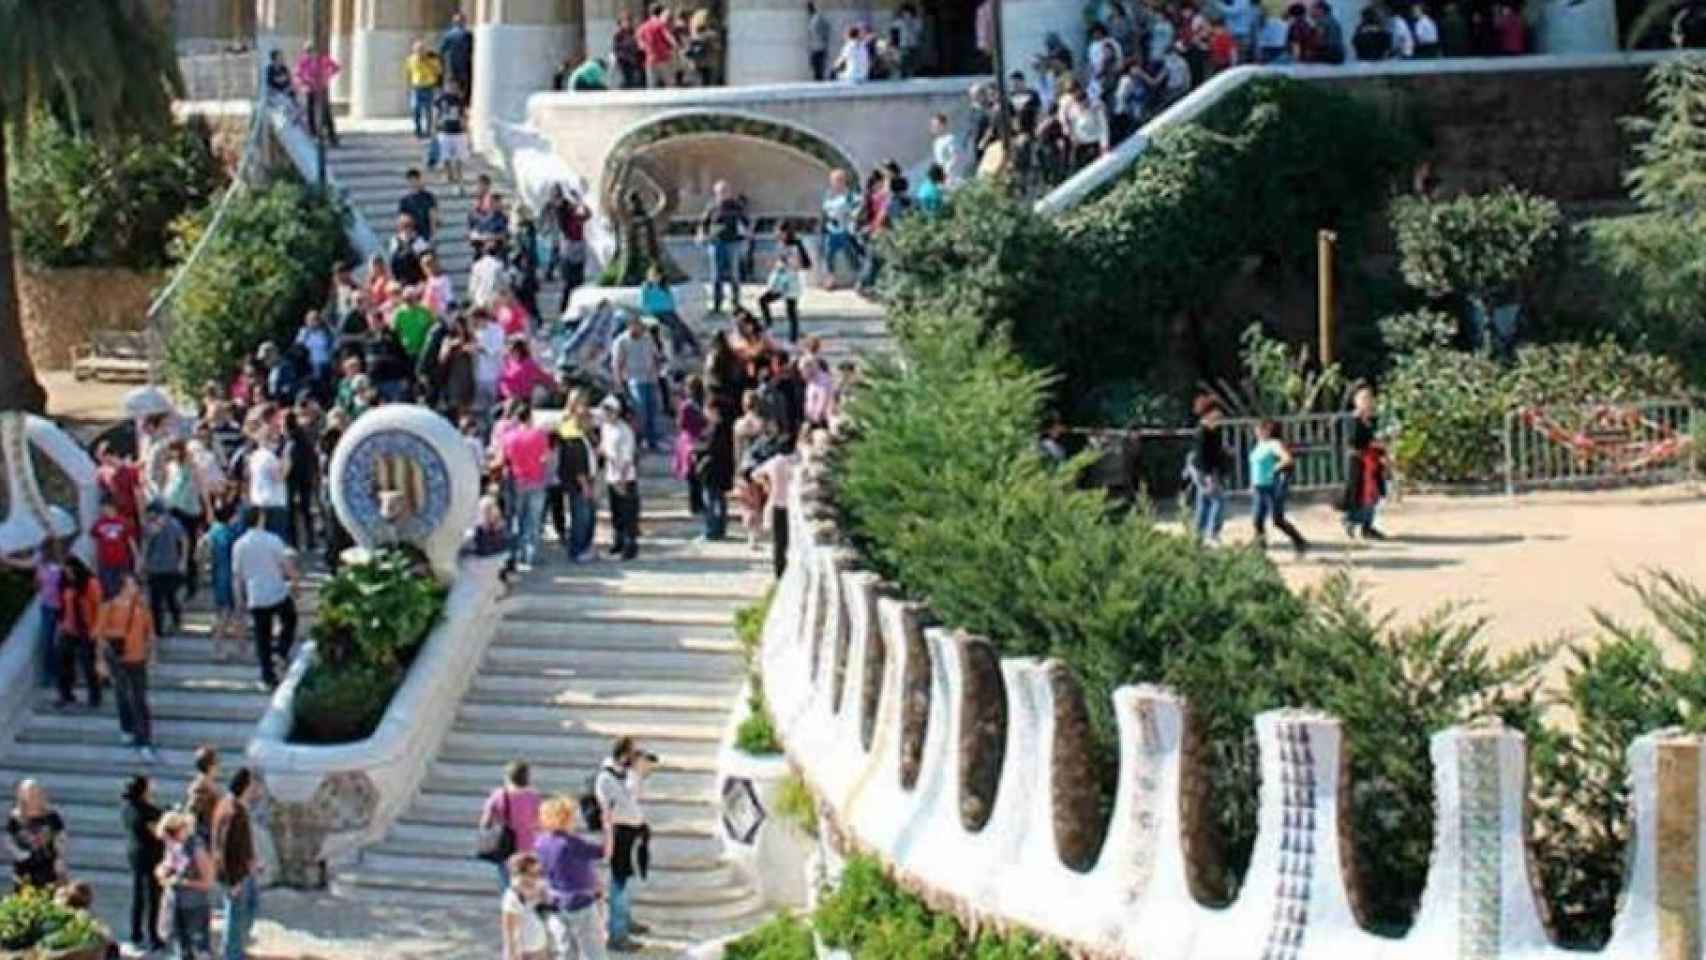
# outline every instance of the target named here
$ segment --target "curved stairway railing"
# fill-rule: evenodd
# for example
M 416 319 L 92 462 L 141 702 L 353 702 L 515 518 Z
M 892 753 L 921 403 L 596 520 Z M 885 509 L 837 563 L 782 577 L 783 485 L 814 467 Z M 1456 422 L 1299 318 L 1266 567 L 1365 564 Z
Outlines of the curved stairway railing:
M 1523 736 L 1501 726 L 1456 727 L 1436 733 L 1431 746 L 1437 811 L 1432 864 L 1415 925 L 1400 940 L 1377 936 L 1360 925 L 1342 724 L 1330 715 L 1293 709 L 1268 712 L 1255 720 L 1262 771 L 1256 848 L 1238 900 L 1224 909 L 1206 908 L 1193 893 L 1195 872 L 1209 861 L 1203 819 L 1207 785 L 1188 703 L 1164 687 L 1127 685 L 1113 693 L 1119 736 L 1117 792 L 1103 847 L 1092 856 L 1096 790 L 1086 747 L 1084 702 L 1072 673 L 1060 662 L 998 657 L 988 641 L 931 622 L 929 613 L 859 566 L 836 527 L 823 460 L 807 459 L 790 500 L 792 553 L 764 629 L 761 656 L 769 709 L 787 754 L 816 795 L 832 836 L 878 856 L 908 887 L 985 922 L 1031 927 L 1089 956 L 1176 960 L 1563 960 L 1584 955 L 1553 946 L 1530 875 L 1525 814 L 1526 754 Z M 1634 826 L 1629 873 L 1605 959 L 1670 960 L 1699 957 L 1702 927 L 1702 737 L 1656 730 L 1630 745 Z

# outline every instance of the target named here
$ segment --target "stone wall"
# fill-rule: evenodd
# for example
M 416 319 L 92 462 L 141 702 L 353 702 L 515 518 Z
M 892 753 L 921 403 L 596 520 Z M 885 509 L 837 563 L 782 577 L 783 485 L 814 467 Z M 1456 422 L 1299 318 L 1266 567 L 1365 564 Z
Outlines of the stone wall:
M 1630 141 L 1619 119 L 1643 112 L 1645 80 L 1650 64 L 1625 63 L 1601 69 L 1560 68 L 1501 72 L 1412 73 L 1321 79 L 1323 83 L 1380 105 L 1397 121 L 1416 121 L 1430 141 L 1427 153 L 1443 192 L 1481 192 L 1511 183 L 1567 203 L 1614 203 L 1627 197 L 1621 177 L 1629 157 Z
M 70 367 L 72 347 L 86 344 L 95 330 L 142 330 L 153 292 L 165 282 L 166 273 L 97 268 L 40 269 L 20 264 L 17 274 L 24 330 L 32 364 L 39 370 L 58 370 Z
M 902 884 L 975 925 L 1024 926 L 1069 946 L 1074 956 L 1162 960 L 1560 960 L 1580 956 L 1552 944 L 1531 878 L 1525 813 L 1527 761 L 1523 735 L 1495 724 L 1452 728 L 1435 733 L 1431 746 L 1436 812 L 1432 862 L 1415 923 L 1403 938 L 1379 937 L 1362 925 L 1357 866 L 1348 830 L 1355 789 L 1348 776 L 1343 726 L 1333 716 L 1282 709 L 1255 718 L 1261 768 L 1257 842 L 1237 900 L 1223 909 L 1205 906 L 1193 880 L 1212 846 L 1203 829 L 1204 769 L 1188 704 L 1164 687 L 1127 685 L 1112 694 L 1118 729 L 1118 777 L 1102 846 L 1092 858 L 1084 821 L 1095 816 L 1079 692 L 1058 662 L 1005 657 L 989 672 L 987 642 L 933 623 L 929 610 L 904 602 L 841 545 L 821 457 L 804 463 L 790 503 L 791 552 L 765 627 L 760 655 L 769 709 L 788 756 L 819 799 L 826 836 L 879 857 Z M 1702 927 L 1700 736 L 1657 730 L 1629 745 L 1634 833 L 1613 938 L 1597 956 L 1619 960 L 1699 960 Z

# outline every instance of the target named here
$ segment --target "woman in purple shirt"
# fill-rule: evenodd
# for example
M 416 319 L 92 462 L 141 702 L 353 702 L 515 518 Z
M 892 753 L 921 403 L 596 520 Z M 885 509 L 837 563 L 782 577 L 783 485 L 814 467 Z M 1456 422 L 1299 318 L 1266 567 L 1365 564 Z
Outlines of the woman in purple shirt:
M 568 796 L 556 796 L 541 806 L 539 824 L 542 831 L 534 846 L 543 867 L 547 890 L 546 901 L 552 911 L 547 924 L 559 946 L 573 944 L 579 952 L 567 951 L 570 956 L 578 955 L 589 960 L 602 960 L 605 956 L 605 930 L 596 904 L 606 896 L 597 866 L 606 856 L 605 848 L 574 835 L 577 802 Z

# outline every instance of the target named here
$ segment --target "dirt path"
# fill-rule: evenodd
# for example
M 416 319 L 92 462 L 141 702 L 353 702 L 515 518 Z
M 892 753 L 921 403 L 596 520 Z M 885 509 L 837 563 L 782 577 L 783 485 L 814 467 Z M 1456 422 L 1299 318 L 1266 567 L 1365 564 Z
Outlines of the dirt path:
M 1293 587 L 1311 586 L 1338 569 L 1348 569 L 1365 585 L 1376 608 L 1394 610 L 1406 621 L 1449 601 L 1468 601 L 1471 612 L 1491 617 L 1485 634 L 1494 650 L 1511 650 L 1530 643 L 1563 637 L 1587 642 L 1594 636 L 1593 610 L 1602 611 L 1623 622 L 1646 622 L 1638 597 L 1618 578 L 1662 568 L 1706 587 L 1706 489 L 1675 486 L 1642 490 L 1469 497 L 1416 496 L 1382 508 L 1378 524 L 1392 539 L 1382 543 L 1350 545 L 1330 508 L 1316 505 L 1297 511 L 1296 523 L 1319 547 L 1304 561 L 1293 560 L 1288 550 L 1272 554 Z M 1248 515 L 1239 510 L 1228 519 L 1228 541 L 1239 544 L 1249 538 Z M 1555 662 L 1550 676 L 1561 679 L 1563 664 Z

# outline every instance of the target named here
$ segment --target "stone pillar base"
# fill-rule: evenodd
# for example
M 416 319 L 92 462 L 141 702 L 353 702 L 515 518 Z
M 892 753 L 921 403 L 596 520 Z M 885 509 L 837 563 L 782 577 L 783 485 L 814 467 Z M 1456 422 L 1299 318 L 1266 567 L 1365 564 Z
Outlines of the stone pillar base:
M 357 29 L 353 34 L 350 61 L 345 68 L 350 71 L 350 114 L 357 119 L 409 116 L 409 95 L 403 70 L 403 62 L 410 52 L 413 41 L 421 35 L 421 31 L 391 28 Z
M 1075 67 L 1081 65 L 1086 43 L 1086 31 L 1080 7 L 1074 4 L 1064 4 L 1040 0 L 1007 0 L 1004 6 L 1003 35 L 1007 71 L 1023 70 L 1029 82 L 1035 83 L 1033 58 L 1043 50 L 1046 34 L 1056 32 L 1073 55 Z
M 470 105 L 472 143 L 476 150 L 486 152 L 495 148 L 494 127 L 498 122 L 519 124 L 525 121 L 527 98 L 537 92 L 549 90 L 551 75 L 564 57 L 584 49 L 583 35 L 578 25 L 482 24 L 473 28 L 477 54 L 473 67 L 474 98 Z
M 728 27 L 729 51 L 727 58 L 728 84 L 732 86 L 804 81 L 812 79 L 805 41 L 805 15 L 802 9 L 747 8 L 731 4 Z M 839 46 L 833 37 L 828 58 L 832 62 Z M 839 26 L 844 32 L 846 24 L 832 19 L 832 27 Z

